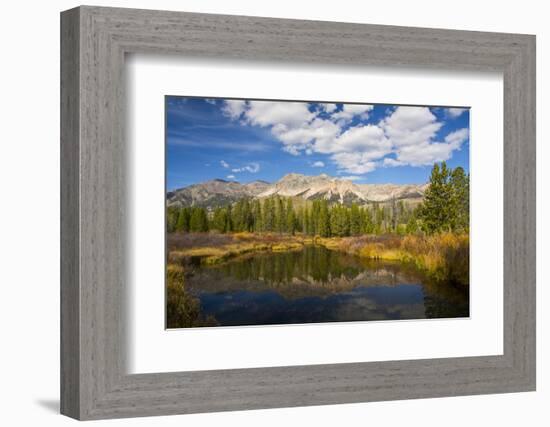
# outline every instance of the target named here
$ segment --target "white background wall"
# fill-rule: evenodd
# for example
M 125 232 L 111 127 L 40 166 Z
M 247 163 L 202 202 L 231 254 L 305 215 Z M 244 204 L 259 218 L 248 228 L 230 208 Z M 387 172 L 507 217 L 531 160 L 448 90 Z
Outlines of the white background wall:
M 3 371 L 0 377 L 1 410 L 0 421 L 3 425 L 67 425 L 73 421 L 58 415 L 59 349 L 59 11 L 77 6 L 77 1 L 4 1 L 1 18 L 2 61 L 0 65 L 0 198 L 0 286 L 3 292 L 0 302 L 1 338 L 0 360 Z M 541 219 L 550 216 L 547 185 L 550 173 L 545 167 L 550 148 L 542 142 L 549 139 L 550 127 L 546 119 L 550 114 L 548 83 L 550 72 L 550 30 L 545 2 L 534 0 L 487 2 L 464 0 L 459 2 L 394 0 L 389 2 L 370 2 L 353 0 L 323 1 L 194 0 L 120 1 L 94 1 L 98 5 L 309 19 L 491 31 L 529 33 L 537 35 L 538 77 L 538 261 L 538 392 L 527 393 L 284 409 L 108 421 L 109 425 L 132 426 L 160 425 L 219 426 L 341 425 L 352 426 L 356 425 L 461 426 L 490 424 L 501 426 L 531 425 L 541 426 L 550 424 L 550 373 L 547 362 L 550 339 L 545 323 L 549 322 L 548 306 L 550 293 L 546 290 L 550 276 L 542 267 L 548 256 L 548 226 Z

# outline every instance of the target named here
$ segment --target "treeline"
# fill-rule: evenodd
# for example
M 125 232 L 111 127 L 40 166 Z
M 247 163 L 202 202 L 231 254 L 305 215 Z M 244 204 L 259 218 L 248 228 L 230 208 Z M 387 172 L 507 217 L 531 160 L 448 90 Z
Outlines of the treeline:
M 326 200 L 317 200 L 303 204 L 296 208 L 292 199 L 275 196 L 263 199 L 242 199 L 232 205 L 217 208 L 210 212 L 201 207 L 167 208 L 167 224 L 168 232 L 199 232 L 216 231 L 220 233 L 241 232 L 272 232 L 293 234 L 300 233 L 325 237 L 339 237 L 386 233 L 409 234 L 423 231 L 429 234 L 444 231 L 452 231 L 463 232 L 468 230 L 469 218 L 469 178 L 461 167 L 451 170 L 443 163 L 433 167 L 430 179 L 430 186 L 426 192 L 424 202 L 415 208 L 401 201 L 394 200 L 384 204 L 373 203 L 369 206 L 329 204 Z
M 340 237 L 365 234 L 377 234 L 395 232 L 403 234 L 416 231 L 415 211 L 400 200 L 387 206 L 374 204 L 366 208 L 353 203 L 350 207 L 336 204 L 331 206 L 326 200 L 317 200 L 295 209 L 293 199 L 275 196 L 261 200 L 241 199 L 233 205 L 217 208 L 210 213 L 202 207 L 168 208 L 168 232 L 197 232 L 216 231 L 221 233 L 238 232 L 272 232 L 293 234 L 300 233 L 325 237 L 336 236 Z

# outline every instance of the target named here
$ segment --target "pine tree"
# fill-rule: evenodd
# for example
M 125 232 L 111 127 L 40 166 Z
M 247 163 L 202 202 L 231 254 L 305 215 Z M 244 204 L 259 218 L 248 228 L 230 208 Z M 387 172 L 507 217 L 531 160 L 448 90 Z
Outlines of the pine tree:
M 370 234 L 374 233 L 374 224 L 372 218 L 372 210 L 367 207 L 363 209 L 361 209 L 361 233 L 364 234 Z
M 373 210 L 374 226 L 373 232 L 376 234 L 380 234 L 383 230 L 384 222 L 384 211 L 376 202 L 373 206 Z
M 243 221 L 243 225 L 242 230 L 248 232 L 253 231 L 253 221 L 252 212 L 249 200 L 247 198 L 243 200 L 243 209 L 242 213 Z
M 178 211 L 180 212 L 179 213 L 178 218 L 175 226 L 175 230 L 179 232 L 189 232 L 190 230 L 190 213 L 189 208 L 183 208 Z
M 288 198 L 287 202 L 286 211 L 286 231 L 291 234 L 294 235 L 295 231 L 295 213 L 293 207 L 292 199 Z
M 408 219 L 408 211 L 403 200 L 400 200 L 397 204 L 397 223 L 407 223 Z
M 319 235 L 320 233 L 319 221 L 320 213 L 320 203 L 322 203 L 318 200 L 314 200 L 312 206 L 312 208 L 310 214 L 310 219 L 311 233 L 309 234 L 315 235 Z
M 233 221 L 232 217 L 233 213 L 232 212 L 232 208 L 231 204 L 229 204 L 226 209 L 226 213 L 225 218 L 226 216 L 225 232 L 230 232 L 234 231 L 233 225 Z
M 361 215 L 361 211 L 357 204 L 356 203 L 352 203 L 350 211 L 350 234 L 354 236 L 358 236 L 361 232 L 361 224 L 362 220 Z
M 275 215 L 275 226 L 277 232 L 282 233 L 286 231 L 286 214 L 285 210 L 284 201 L 281 197 L 277 196 L 276 198 Z
M 295 232 L 298 232 L 303 233 L 304 231 L 304 225 L 303 221 L 304 217 L 304 207 L 300 206 L 295 212 L 294 225 L 295 223 Z
M 166 229 L 168 233 L 172 233 L 172 232 L 176 231 L 176 225 L 178 220 L 179 214 L 179 209 L 173 206 L 166 208 Z
M 275 223 L 275 219 L 274 198 L 267 198 L 264 200 L 263 213 L 264 216 L 263 223 L 264 230 L 270 232 L 274 231 Z
M 437 163 L 433 166 L 430 178 L 430 184 L 425 193 L 425 197 L 420 212 L 420 216 L 424 230 L 429 233 L 433 233 L 445 231 L 450 231 L 453 227 L 453 220 L 456 210 L 452 200 L 452 189 L 449 183 L 449 171 L 445 162 L 442 162 L 440 167 Z
M 313 234 L 312 231 L 311 221 L 309 208 L 306 206 L 303 211 L 303 221 L 302 219 L 303 225 L 303 230 L 304 234 L 309 235 Z
M 225 233 L 226 231 L 227 216 L 227 212 L 225 208 L 221 208 L 219 207 L 214 210 L 211 226 L 211 228 L 216 230 L 221 233 Z
M 451 171 L 449 182 L 452 188 L 452 203 L 455 216 L 452 225 L 454 230 L 460 232 L 467 232 L 469 229 L 469 178 L 465 173 L 463 167 L 458 167 Z
M 233 209 L 232 212 L 232 218 L 233 230 L 237 232 L 238 232 L 242 231 L 243 227 L 243 211 L 242 200 L 238 200 L 235 204 Z
M 391 232 L 395 232 L 397 228 L 398 221 L 397 220 L 397 207 L 395 197 L 392 197 L 391 201 L 391 205 L 390 222 L 389 227 Z
M 336 236 L 341 237 L 348 236 L 350 232 L 350 219 L 349 210 L 345 206 L 339 205 L 334 205 L 330 211 L 330 236 Z
M 411 215 L 407 223 L 406 228 L 406 233 L 409 234 L 413 234 L 418 232 L 418 227 L 417 220 L 415 215 Z
M 328 207 L 328 203 L 325 199 L 319 202 L 318 221 L 318 234 L 322 237 L 330 237 L 331 233 L 330 226 L 330 215 Z
M 253 203 L 252 209 L 253 223 L 253 228 L 255 232 L 259 232 L 263 231 L 263 218 L 261 206 L 260 201 L 256 199 Z
M 208 232 L 208 220 L 206 212 L 204 208 L 194 207 L 192 210 L 190 218 L 190 231 L 195 232 Z

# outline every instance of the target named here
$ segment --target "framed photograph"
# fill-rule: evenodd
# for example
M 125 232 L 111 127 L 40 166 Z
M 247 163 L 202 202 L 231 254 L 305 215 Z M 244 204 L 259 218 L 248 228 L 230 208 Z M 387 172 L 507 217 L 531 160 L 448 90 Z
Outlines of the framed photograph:
M 166 328 L 266 325 L 356 321 L 469 317 L 469 108 L 205 98 L 166 96 L 166 218 L 167 243 Z
M 535 390 L 535 36 L 94 7 L 84 6 L 61 13 L 61 164 L 62 162 L 61 413 L 79 420 L 237 410 Z

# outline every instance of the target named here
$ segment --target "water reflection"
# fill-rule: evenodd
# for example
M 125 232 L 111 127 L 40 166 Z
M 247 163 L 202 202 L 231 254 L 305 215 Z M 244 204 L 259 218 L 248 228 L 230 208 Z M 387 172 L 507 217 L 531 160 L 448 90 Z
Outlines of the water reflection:
M 218 266 L 193 268 L 189 273 L 186 282 L 191 293 L 200 299 L 202 316 L 213 316 L 223 326 L 378 320 L 432 318 L 465 317 L 469 315 L 468 294 L 444 283 L 431 283 L 415 269 L 401 263 L 364 260 L 354 256 L 317 246 L 309 246 L 300 251 L 277 253 L 256 253 Z

